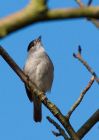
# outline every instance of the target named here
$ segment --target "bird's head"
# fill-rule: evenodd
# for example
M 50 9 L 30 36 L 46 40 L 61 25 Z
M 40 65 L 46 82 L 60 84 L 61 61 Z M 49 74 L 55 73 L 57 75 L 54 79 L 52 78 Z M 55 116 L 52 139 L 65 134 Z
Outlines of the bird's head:
M 42 46 L 41 37 L 40 35 L 38 38 L 30 42 L 27 49 L 28 53 L 30 50 L 35 50 L 41 47 Z

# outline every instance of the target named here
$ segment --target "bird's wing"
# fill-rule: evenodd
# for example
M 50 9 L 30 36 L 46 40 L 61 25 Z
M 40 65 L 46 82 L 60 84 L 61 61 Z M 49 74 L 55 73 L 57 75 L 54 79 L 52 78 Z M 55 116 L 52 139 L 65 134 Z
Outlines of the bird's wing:
M 30 61 L 32 60 L 28 61 L 27 62 L 23 69 L 24 71 L 24 72 L 33 83 L 35 83 L 36 76 L 36 72 L 37 66 L 39 63 L 38 61 Z M 33 101 L 32 93 L 30 92 L 26 85 L 25 86 L 26 92 L 28 97 L 31 102 Z M 28 62 L 29 62 L 29 63 L 28 64 Z
M 26 92 L 28 97 L 31 102 L 33 101 L 32 95 L 30 91 L 28 89 L 26 85 L 25 86 Z

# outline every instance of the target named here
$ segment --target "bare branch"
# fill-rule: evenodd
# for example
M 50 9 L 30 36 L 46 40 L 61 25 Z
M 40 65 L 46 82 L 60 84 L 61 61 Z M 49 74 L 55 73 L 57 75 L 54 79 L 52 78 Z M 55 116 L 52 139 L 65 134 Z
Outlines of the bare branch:
M 14 71 L 20 78 L 23 82 L 28 82 L 28 78 L 26 77 L 24 73 L 20 68 L 9 55 L 0 45 L 0 54 L 3 58 Z
M 80 139 L 82 139 L 94 125 L 98 122 L 99 122 L 99 108 L 86 122 L 77 132 L 78 135 Z
M 84 97 L 84 96 L 90 88 L 92 85 L 95 79 L 93 75 L 89 82 L 87 86 L 85 88 L 81 93 L 79 97 L 72 107 L 71 108 L 69 112 L 67 113 L 66 117 L 69 118 L 70 118 L 70 117 L 74 111 L 79 105 L 82 101 Z
M 82 7 L 85 5 L 80 1 L 82 0 L 75 0 L 76 2 L 76 4 L 77 2 L 79 6 Z
M 68 119 L 65 118 L 65 117 L 58 108 L 57 106 L 50 101 L 48 99 L 44 94 L 42 91 L 38 90 L 38 89 L 29 79 L 23 72 L 19 67 L 14 61 L 2 47 L 0 47 L 0 54 L 9 65 L 17 74 L 20 78 L 27 86 L 33 94 L 33 96 L 37 96 L 41 101 L 50 111 L 59 121 L 63 126 L 73 140 L 79 140 L 79 139 L 71 125 L 68 120 Z
M 93 18 L 87 18 L 87 20 L 92 22 L 98 29 L 99 27 L 99 20 L 97 20 Z M 78 5 L 82 8 L 86 6 L 80 1 L 82 0 L 74 0 L 77 1 L 75 2 L 79 4 Z M 90 6 L 93 0 L 89 0 L 87 6 Z
M 55 135 L 57 137 L 62 136 L 60 133 L 53 131 L 52 130 L 53 135 Z
M 47 117 L 48 121 L 56 127 L 56 128 L 59 132 L 59 133 L 52 131 L 52 132 L 56 137 L 61 136 L 63 136 L 65 140 L 68 140 L 69 139 L 64 130 L 60 125 L 51 118 L 48 116 Z
M 98 84 L 99 84 L 99 79 L 94 71 L 88 64 L 82 57 L 80 53 L 79 52 L 79 48 L 78 50 L 78 54 L 73 53 L 73 56 L 79 60 L 87 69 L 94 77 Z

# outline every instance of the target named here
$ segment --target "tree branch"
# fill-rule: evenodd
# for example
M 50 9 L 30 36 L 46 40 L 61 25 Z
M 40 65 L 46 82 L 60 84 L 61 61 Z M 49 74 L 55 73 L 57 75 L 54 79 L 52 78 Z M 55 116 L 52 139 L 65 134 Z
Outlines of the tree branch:
M 56 127 L 56 128 L 59 132 L 59 133 L 52 131 L 52 132 L 56 137 L 61 136 L 63 136 L 64 139 L 67 140 L 69 139 L 64 130 L 60 125 L 51 118 L 48 116 L 47 115 L 47 120 Z
M 38 90 L 36 86 L 30 81 L 19 67 L 12 59 L 5 50 L 1 47 L 0 48 L 0 54 L 4 59 L 16 73 L 20 78 L 28 87 L 31 91 L 31 92 L 36 94 L 34 95 L 39 97 L 42 102 L 50 111 L 59 121 L 63 126 L 68 133 L 69 135 L 72 139 L 73 140 L 79 140 L 78 135 L 80 138 L 84 137 L 84 136 L 93 126 L 94 125 L 99 121 L 99 108 L 96 113 L 91 116 L 93 117 L 89 118 L 89 120 L 78 130 L 77 134 L 76 134 L 68 120 L 69 119 L 66 119 L 59 109 L 52 103 L 48 100 L 48 99 L 42 92 Z M 80 51 L 79 52 L 80 54 Z
M 48 99 L 44 94 L 43 92 L 38 90 L 38 89 L 34 83 L 29 80 L 29 79 L 23 72 L 19 67 L 9 55 L 1 46 L 0 49 L 0 54 L 9 65 L 20 78 L 27 86 L 30 90 L 33 95 L 33 96 L 37 96 L 41 101 L 50 111 L 59 121 L 63 126 L 68 133 L 69 135 L 72 139 L 73 140 L 79 140 L 79 139 L 74 130 L 69 122 L 69 120 L 65 118 L 65 117 L 58 108 L 57 106 L 50 101 Z
M 37 22 L 47 21 L 56 20 L 68 19 L 75 18 L 81 18 L 86 17 L 91 18 L 95 18 L 99 19 L 99 6 L 95 7 L 90 7 L 92 6 L 80 8 L 71 8 L 65 9 L 67 8 L 61 9 L 55 9 L 51 10 L 47 8 L 46 3 L 42 2 L 38 4 L 37 3 L 35 0 L 32 0 L 28 5 L 27 7 L 20 11 L 8 16 L 1 19 L 0 22 L 0 38 L 4 37 L 10 33 L 22 28 L 31 24 L 33 24 Z M 38 0 L 40 1 L 42 0 Z
M 77 132 L 78 135 L 80 139 L 82 139 L 94 125 L 98 122 L 99 122 L 99 108 L 86 122 Z
M 66 117 L 69 118 L 70 118 L 75 109 L 77 108 L 82 101 L 84 97 L 84 96 L 90 88 L 92 85 L 95 79 L 93 75 L 89 82 L 87 86 L 85 88 L 81 93 L 79 97 L 72 107 L 71 108 L 69 112 L 67 113 Z
M 1 19 L 0 20 L 0 38 L 1 38 L 9 34 L 10 33 L 15 31 L 28 25 L 34 23 L 39 20 L 41 19 L 39 18 L 43 16 L 42 15 L 44 12 L 45 11 L 47 10 L 47 6 L 45 0 L 31 0 L 27 6 L 21 10 L 8 16 Z
M 93 18 L 87 18 L 87 20 L 92 22 L 98 29 L 99 27 L 99 20 L 97 20 Z M 75 0 L 81 8 L 85 7 L 85 5 L 80 1 L 82 0 Z M 92 0 L 89 0 L 87 5 L 90 6 L 92 2 Z
M 79 60 L 87 69 L 94 77 L 97 83 L 99 84 L 99 79 L 94 71 L 82 57 L 81 54 L 81 47 L 79 45 L 78 50 L 78 54 L 73 53 L 73 56 Z M 79 50 L 80 50 L 80 51 L 79 52 Z
M 75 3 L 79 3 L 78 4 L 81 8 L 85 6 L 82 1 L 81 3 L 81 1 L 82 0 L 74 0 L 77 2 Z M 93 0 L 88 0 L 87 6 L 90 6 L 91 5 Z

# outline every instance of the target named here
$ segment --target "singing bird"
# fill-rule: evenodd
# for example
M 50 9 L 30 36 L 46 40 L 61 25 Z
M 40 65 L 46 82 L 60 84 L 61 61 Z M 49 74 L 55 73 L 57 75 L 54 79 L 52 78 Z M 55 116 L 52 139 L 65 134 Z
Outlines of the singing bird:
M 41 40 L 41 36 L 38 37 L 38 38 L 30 42 L 30 44 L 29 44 L 27 49 L 28 53 L 28 54 L 25 65 L 23 71 L 24 69 L 24 72 L 29 78 L 38 88 L 40 90 L 44 92 L 45 93 L 51 90 L 54 74 L 54 68 L 53 64 L 51 60 L 47 54 L 44 48 Z M 34 121 L 37 122 L 41 122 L 42 118 L 42 109 L 41 102 L 37 97 L 33 97 L 31 92 L 29 90 L 27 86 L 25 85 L 26 90 L 27 94 L 28 97 L 30 101 L 34 103 Z

